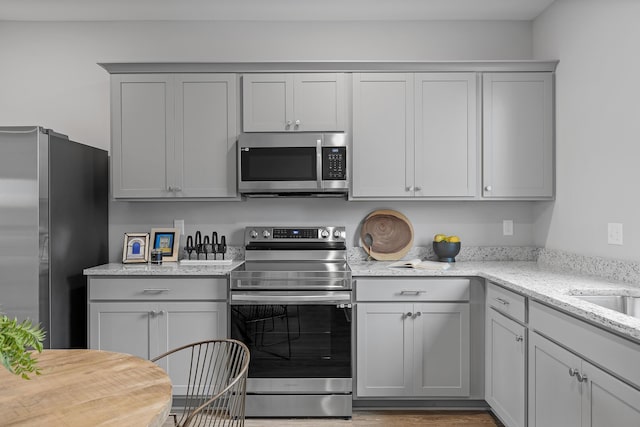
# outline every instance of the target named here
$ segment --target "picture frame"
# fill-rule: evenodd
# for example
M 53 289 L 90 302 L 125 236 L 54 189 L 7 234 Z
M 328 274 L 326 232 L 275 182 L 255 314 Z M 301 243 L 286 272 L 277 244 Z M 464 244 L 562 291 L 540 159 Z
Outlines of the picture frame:
M 162 261 L 174 262 L 178 261 L 179 248 L 180 230 L 177 228 L 153 228 L 151 232 L 151 236 L 150 249 L 160 249 L 162 252 Z
M 149 233 L 124 233 L 123 246 L 123 254 L 122 263 L 145 263 L 149 261 L 150 245 L 150 240 Z

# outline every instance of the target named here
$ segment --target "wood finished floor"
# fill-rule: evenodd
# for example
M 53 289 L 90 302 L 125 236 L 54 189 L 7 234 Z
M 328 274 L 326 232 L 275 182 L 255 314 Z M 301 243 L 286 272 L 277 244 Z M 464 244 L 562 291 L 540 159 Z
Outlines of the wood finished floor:
M 414 426 L 435 427 L 504 427 L 490 413 L 483 411 L 399 411 L 381 410 L 379 411 L 354 411 L 352 420 L 332 419 L 306 419 L 302 418 L 288 419 L 277 418 L 273 419 L 262 419 L 250 418 L 245 420 L 245 427 L 334 427 L 348 426 L 363 427 L 410 427 Z M 163 427 L 168 427 L 173 424 L 168 421 Z

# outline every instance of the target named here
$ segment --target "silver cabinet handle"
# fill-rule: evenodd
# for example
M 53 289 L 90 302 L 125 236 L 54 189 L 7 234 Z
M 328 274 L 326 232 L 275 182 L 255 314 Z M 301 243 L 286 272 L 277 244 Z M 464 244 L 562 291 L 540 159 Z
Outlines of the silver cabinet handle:
M 406 191 L 414 191 L 414 187 L 412 186 L 408 186 L 407 188 L 406 186 Z
M 579 372 L 577 373 L 576 374 L 577 380 L 580 382 L 587 382 L 588 380 L 588 378 L 586 374 L 582 374 L 582 376 Z
M 295 122 L 295 126 L 299 126 L 301 122 L 300 120 L 296 120 Z
M 417 317 L 421 316 L 421 312 L 418 312 L 413 315 L 413 319 L 417 318 Z
M 484 187 L 485 191 L 492 191 L 492 186 L 490 185 L 488 185 Z
M 154 317 L 159 313 L 155 310 L 152 310 L 151 312 L 150 310 L 148 314 L 153 317 Z
M 181 187 L 174 187 L 173 190 L 175 192 L 180 192 L 182 191 Z
M 411 312 L 407 312 L 406 315 L 406 317 L 412 317 L 413 315 L 413 313 Z
M 573 368 L 569 368 L 569 374 L 570 376 L 574 376 L 578 375 L 578 369 Z
M 517 336 L 515 340 L 517 341 L 515 342 L 522 342 L 523 340 L 523 336 Z
M 503 305 L 505 305 L 505 306 L 510 304 L 509 301 L 506 300 L 502 298 L 496 297 L 498 298 L 495 298 L 496 301 Z
M 419 186 L 416 186 L 415 189 L 415 191 L 420 191 L 423 189 Z
M 400 293 L 400 295 L 413 295 L 417 296 L 427 292 L 424 290 L 402 290 Z
M 168 292 L 171 290 L 168 288 L 145 288 L 143 291 L 143 293 L 159 293 Z

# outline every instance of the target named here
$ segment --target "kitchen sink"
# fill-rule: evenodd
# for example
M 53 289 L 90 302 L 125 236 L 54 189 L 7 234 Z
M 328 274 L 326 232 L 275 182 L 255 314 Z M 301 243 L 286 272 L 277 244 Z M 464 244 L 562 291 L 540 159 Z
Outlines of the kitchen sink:
M 640 296 L 614 295 L 572 295 L 572 296 L 581 300 L 595 304 L 605 308 L 619 312 L 633 317 L 640 318 Z

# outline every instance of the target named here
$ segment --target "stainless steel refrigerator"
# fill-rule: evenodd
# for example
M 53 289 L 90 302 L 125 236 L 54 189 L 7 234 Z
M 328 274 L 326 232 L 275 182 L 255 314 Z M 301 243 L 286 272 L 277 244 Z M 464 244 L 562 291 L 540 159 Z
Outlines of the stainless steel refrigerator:
M 45 348 L 87 348 L 87 318 L 86 281 L 82 269 L 108 262 L 108 155 L 106 151 L 72 141 L 66 136 L 38 126 L 0 127 L 0 312 L 22 320 L 28 318 L 41 325 L 46 332 Z

